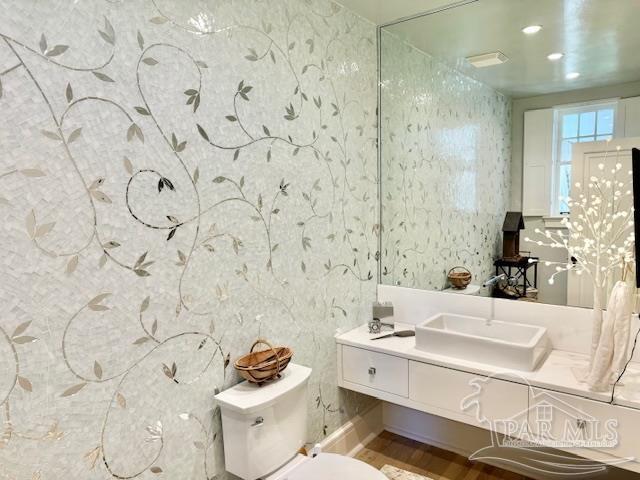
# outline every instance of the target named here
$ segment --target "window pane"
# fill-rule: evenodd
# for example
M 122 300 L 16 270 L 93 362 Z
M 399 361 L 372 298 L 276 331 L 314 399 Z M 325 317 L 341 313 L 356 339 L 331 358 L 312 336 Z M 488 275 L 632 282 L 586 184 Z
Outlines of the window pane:
M 572 144 L 576 142 L 575 138 L 570 140 L 564 140 L 562 141 L 561 150 L 561 157 L 560 161 L 563 162 L 569 162 L 571 161 L 572 151 Z
M 586 112 L 581 114 L 580 113 L 579 130 L 579 136 L 590 135 L 595 135 L 596 112 Z
M 559 192 L 560 199 L 559 206 L 559 213 L 569 213 L 569 208 L 566 202 L 566 197 L 570 196 L 571 182 L 571 165 L 570 164 L 566 165 L 560 165 Z
M 573 153 L 573 144 L 590 142 L 611 140 L 614 136 L 616 124 L 616 107 L 612 104 L 594 104 L 577 107 L 569 107 L 565 109 L 559 109 L 554 124 L 554 131 L 557 135 L 554 142 L 555 157 L 553 162 L 556 162 L 553 181 L 553 193 L 560 198 L 553 199 L 557 209 L 555 214 L 564 213 L 570 213 L 569 208 L 565 199 L 571 194 L 571 165 Z
M 598 111 L 597 116 L 597 135 L 611 134 L 613 133 L 614 123 L 614 113 L 613 109 L 604 109 Z
M 577 137 L 578 135 L 578 114 L 572 114 L 568 115 L 564 115 L 562 118 L 562 138 Z

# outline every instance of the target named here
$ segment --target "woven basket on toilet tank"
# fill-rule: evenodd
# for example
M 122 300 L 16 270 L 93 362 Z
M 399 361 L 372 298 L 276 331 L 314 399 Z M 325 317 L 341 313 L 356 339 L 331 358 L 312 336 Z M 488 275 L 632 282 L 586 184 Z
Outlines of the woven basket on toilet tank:
M 250 353 L 237 359 L 234 365 L 236 369 L 243 378 L 252 383 L 260 385 L 264 383 L 280 377 L 280 373 L 286 368 L 293 355 L 293 351 L 287 347 L 274 347 L 267 341 L 263 339 L 257 339 L 250 349 Z M 263 350 L 253 351 L 257 346 L 262 344 L 268 347 Z

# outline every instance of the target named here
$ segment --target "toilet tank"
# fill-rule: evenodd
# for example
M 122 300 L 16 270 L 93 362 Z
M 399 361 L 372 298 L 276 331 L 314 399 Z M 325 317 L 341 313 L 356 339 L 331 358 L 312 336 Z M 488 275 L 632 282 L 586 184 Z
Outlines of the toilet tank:
M 280 379 L 260 386 L 247 382 L 243 382 L 222 392 L 215 397 L 221 410 L 225 465 L 227 471 L 245 480 L 254 480 L 276 470 L 294 457 L 307 440 L 307 384 L 312 369 L 290 363 Z

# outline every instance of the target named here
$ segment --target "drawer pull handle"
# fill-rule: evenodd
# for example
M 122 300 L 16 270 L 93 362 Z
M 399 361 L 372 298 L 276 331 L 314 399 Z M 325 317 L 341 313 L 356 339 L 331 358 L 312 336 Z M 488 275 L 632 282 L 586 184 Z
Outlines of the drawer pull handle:
M 576 421 L 577 427 L 581 430 L 585 430 L 587 423 L 587 421 L 583 419 L 577 419 Z
M 251 426 L 252 427 L 262 426 L 264 423 L 264 418 L 261 416 L 260 416 L 256 418 L 254 422 Z
M 374 367 L 369 367 L 368 373 L 370 374 L 368 375 L 375 375 L 376 373 L 376 368 Z

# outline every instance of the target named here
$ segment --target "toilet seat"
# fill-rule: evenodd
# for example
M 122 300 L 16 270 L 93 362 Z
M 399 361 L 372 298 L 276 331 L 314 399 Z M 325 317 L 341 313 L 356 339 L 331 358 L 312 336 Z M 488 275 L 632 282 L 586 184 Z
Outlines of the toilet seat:
M 333 479 L 364 480 L 389 480 L 386 476 L 371 466 L 361 461 L 351 458 L 336 454 L 326 453 L 320 453 L 315 457 L 303 462 L 282 476 L 279 480 L 329 480 Z

